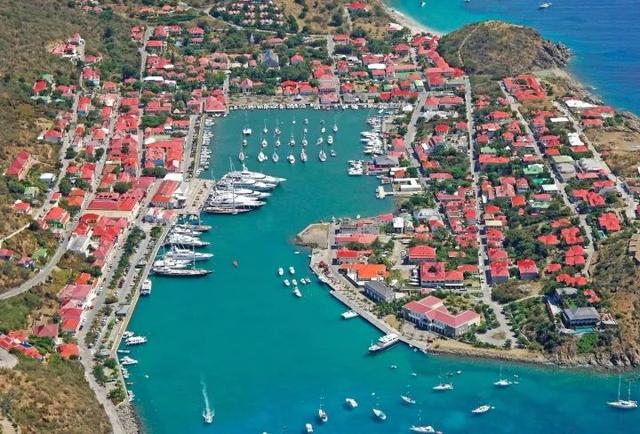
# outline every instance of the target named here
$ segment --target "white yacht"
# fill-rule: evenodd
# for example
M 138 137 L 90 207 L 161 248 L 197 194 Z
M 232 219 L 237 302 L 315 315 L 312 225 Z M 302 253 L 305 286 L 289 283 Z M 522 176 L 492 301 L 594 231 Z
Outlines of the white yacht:
M 188 249 L 180 248 L 174 246 L 169 252 L 165 253 L 164 258 L 167 259 L 179 261 L 204 261 L 209 259 L 215 256 L 211 253 L 197 252 L 193 250 Z
M 382 351 L 389 348 L 398 342 L 400 338 L 397 334 L 391 333 L 380 337 L 376 343 L 371 345 L 368 350 L 373 353 Z
M 416 404 L 416 400 L 407 394 L 408 395 L 400 395 L 400 397 L 404 404 L 412 405 Z
M 311 423 L 306 423 L 305 426 L 305 431 L 307 434 L 315 432 L 313 430 L 313 427 Z
M 284 279 L 283 282 L 284 285 L 288 287 L 291 285 L 290 281 L 288 279 Z
M 493 383 L 495 387 L 500 387 L 502 388 L 511 386 L 513 383 L 512 381 L 508 379 L 503 377 L 502 372 L 502 366 L 500 366 L 500 375 L 498 380 Z
M 482 405 L 472 410 L 471 413 L 476 414 L 482 414 L 487 412 L 493 409 L 494 407 L 487 404 L 483 405 Z
M 291 164 L 295 164 L 295 156 L 293 154 L 289 154 L 287 157 L 287 161 Z
M 324 150 L 322 148 L 319 152 L 318 157 L 321 162 L 325 162 L 327 158 L 327 156 Z
M 293 292 L 293 293 L 296 297 L 301 298 L 302 296 L 302 294 L 298 287 L 294 287 Z
M 204 383 L 202 383 L 202 391 L 204 403 L 204 407 L 202 415 L 203 415 L 203 419 L 206 424 L 210 424 L 212 423 L 215 416 L 215 411 L 211 408 L 206 390 L 206 387 Z
M 321 406 L 318 411 L 318 418 L 322 423 L 326 423 L 328 420 L 328 415 L 325 410 Z
M 539 4 L 538 8 L 540 9 L 544 9 L 548 8 L 552 6 L 552 3 L 550 2 L 544 2 L 540 4 Z
M 293 286 L 297 286 L 298 284 L 297 280 L 296 279 L 292 279 L 291 283 L 292 283 Z
M 277 272 L 279 276 L 283 276 L 284 272 L 284 269 L 281 267 L 279 267 L 277 271 Z
M 252 134 L 252 129 L 248 127 L 245 127 L 242 131 L 243 135 L 248 136 Z
M 147 343 L 147 338 L 143 336 L 131 336 L 125 340 L 125 344 L 128 346 L 137 345 L 139 345 Z
M 372 411 L 374 415 L 377 419 L 381 421 L 385 421 L 387 419 L 387 415 L 382 410 L 377 408 L 373 408 Z
M 638 408 L 638 402 L 634 400 L 631 400 L 631 381 L 628 382 L 628 395 L 626 400 L 621 398 L 621 375 L 619 378 L 617 400 L 613 401 L 607 402 L 607 405 L 613 408 L 629 410 Z
M 354 318 L 359 316 L 358 313 L 352 310 L 348 310 L 350 311 L 343 312 L 341 315 L 342 318 L 346 320 Z
M 141 295 L 150 295 L 152 290 L 152 281 L 149 279 L 145 279 L 141 287 L 140 292 Z
M 294 267 L 292 266 L 291 265 L 288 269 L 289 273 L 293 275 L 293 273 L 294 275 L 296 271 Z
M 354 409 L 358 407 L 358 404 L 356 400 L 352 398 L 346 398 L 345 401 L 345 406 L 350 409 Z
M 332 135 L 328 135 L 327 139 L 327 143 L 328 145 L 332 145 L 334 142 L 333 136 Z
M 424 425 L 412 425 L 408 430 L 412 432 L 419 433 L 436 434 L 437 432 L 432 426 Z
M 138 360 L 132 358 L 128 356 L 124 356 L 121 360 L 120 358 L 120 364 L 124 366 L 133 365 L 138 364 Z
M 432 388 L 435 391 L 446 391 L 453 390 L 454 388 L 452 383 L 450 383 L 440 382 L 440 383 Z

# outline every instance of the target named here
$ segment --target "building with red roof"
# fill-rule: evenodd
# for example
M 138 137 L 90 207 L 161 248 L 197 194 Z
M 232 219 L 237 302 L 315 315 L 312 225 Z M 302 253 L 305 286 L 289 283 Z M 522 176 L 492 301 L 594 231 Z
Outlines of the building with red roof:
M 413 264 L 417 264 L 424 261 L 436 261 L 436 249 L 430 246 L 426 245 L 418 245 L 413 247 L 412 247 L 407 250 L 407 261 Z
M 481 316 L 476 312 L 471 310 L 467 310 L 454 314 L 449 311 L 440 298 L 430 295 L 420 300 L 407 303 L 403 306 L 402 311 L 404 317 L 415 324 L 420 328 L 433 331 L 446 336 L 455 337 L 459 336 L 469 331 L 472 327 L 481 323 Z
M 616 214 L 612 212 L 607 212 L 602 214 L 598 217 L 598 221 L 599 227 L 603 230 L 608 233 L 617 232 L 621 230 L 621 226 L 620 221 Z
M 433 288 L 445 287 L 449 288 L 462 287 L 464 283 L 464 276 L 462 272 L 455 270 L 447 271 L 443 262 L 428 261 L 430 262 L 420 262 L 419 269 L 420 287 Z
M 538 268 L 535 261 L 531 259 L 522 259 L 517 261 L 517 265 L 520 277 L 520 279 L 525 280 L 533 280 L 538 279 L 539 275 Z
M 31 155 L 28 151 L 23 150 L 17 153 L 15 157 L 5 172 L 5 176 L 14 177 L 19 180 L 23 180 L 34 163 L 35 161 Z

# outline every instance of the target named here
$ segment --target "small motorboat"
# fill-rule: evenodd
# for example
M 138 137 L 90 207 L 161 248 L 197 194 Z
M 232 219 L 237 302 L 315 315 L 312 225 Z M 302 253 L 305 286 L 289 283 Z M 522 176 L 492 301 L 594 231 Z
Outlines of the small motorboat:
M 354 409 L 358 407 L 358 404 L 356 400 L 352 398 L 346 398 L 345 401 L 345 406 L 350 409 Z
M 302 294 L 298 287 L 296 287 L 293 289 L 293 293 L 296 297 L 301 298 L 302 296 Z
M 305 432 L 308 433 L 313 433 L 313 427 L 311 423 L 306 423 L 305 426 Z
M 318 411 L 318 418 L 322 423 L 326 423 L 328 420 L 328 415 L 324 409 L 320 408 Z
M 474 414 L 482 414 L 494 409 L 494 407 L 487 404 L 483 405 L 482 405 L 476 408 L 471 411 Z
M 540 4 L 539 4 L 538 8 L 541 9 L 546 9 L 552 6 L 552 3 L 550 2 L 544 2 Z
M 387 419 L 387 415 L 380 409 L 376 408 L 373 408 L 372 411 L 377 420 L 381 421 L 385 421 Z
M 284 274 L 284 269 L 281 267 L 279 267 L 277 271 L 277 272 L 279 276 L 283 276 Z
M 294 164 L 295 162 L 295 156 L 293 154 L 289 154 L 287 157 L 287 159 L 290 164 Z
M 292 273 L 292 275 L 296 273 L 294 272 L 296 272 L 294 267 L 292 266 L 290 266 L 288 270 L 291 275 Z
M 298 284 L 297 280 L 296 279 L 292 279 L 291 284 L 292 282 L 293 286 L 297 286 Z
M 237 268 L 239 265 L 238 261 L 237 260 L 233 260 L 232 265 L 233 263 L 233 266 Z
M 288 279 L 284 279 L 283 282 L 285 286 L 289 287 L 290 285 L 290 281 Z

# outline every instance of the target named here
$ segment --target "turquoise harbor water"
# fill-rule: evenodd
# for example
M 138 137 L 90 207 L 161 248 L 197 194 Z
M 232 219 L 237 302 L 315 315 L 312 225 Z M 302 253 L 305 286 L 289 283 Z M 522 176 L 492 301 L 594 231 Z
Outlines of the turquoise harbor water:
M 447 433 L 631 433 L 640 422 L 640 412 L 620 413 L 607 408 L 604 401 L 615 397 L 618 379 L 598 374 L 507 364 L 503 367 L 505 375 L 519 374 L 520 384 L 500 391 L 492 385 L 498 376 L 499 363 L 425 355 L 400 345 L 376 357 L 367 355 L 367 346 L 381 334 L 361 319 L 343 321 L 339 314 L 347 309 L 331 297 L 326 288 L 316 283 L 300 287 L 305 297 L 296 300 L 275 273 L 278 266 L 295 266 L 298 277 L 313 277 L 307 267 L 307 251 L 295 256 L 292 236 L 311 222 L 332 217 L 374 214 L 390 210 L 391 203 L 374 199 L 375 178 L 349 178 L 345 172 L 346 160 L 360 157 L 359 132 L 365 128 L 366 111 L 339 112 L 337 118 L 340 127 L 335 146 L 339 156 L 322 164 L 316 159 L 317 148 L 311 144 L 308 165 L 266 162 L 261 168 L 255 160 L 259 132 L 266 117 L 272 130 L 277 116 L 283 122 L 283 143 L 289 136 L 290 121 L 296 113 L 298 139 L 303 117 L 309 117 L 312 144 L 323 117 L 330 126 L 334 115 L 321 111 L 277 112 L 250 111 L 248 120 L 255 133 L 250 140 L 249 168 L 288 178 L 259 211 L 243 215 L 206 217 L 205 222 L 215 227 L 203 238 L 213 242 L 208 250 L 217 256 L 207 265 L 216 271 L 209 277 L 191 280 L 153 277 L 153 295 L 139 302 L 130 329 L 149 338 L 147 345 L 132 349 L 132 356 L 141 362 L 129 368 L 137 408 L 149 433 L 223 433 L 228 434 L 301 433 L 306 422 L 313 422 L 316 433 L 372 434 L 403 433 L 417 420 L 420 408 L 424 424 L 431 424 Z M 213 175 L 219 176 L 228 169 L 230 156 L 236 162 L 240 132 L 245 122 L 244 113 L 234 112 L 215 126 Z M 216 413 L 214 424 L 207 426 L 202 423 L 201 381 L 205 381 Z M 431 391 L 440 374 L 461 370 L 453 379 L 455 390 L 441 394 Z M 413 408 L 402 405 L 399 397 L 409 385 L 417 403 Z M 321 427 L 314 418 L 322 400 L 329 415 L 329 422 Z M 497 407 L 489 414 L 473 417 L 470 410 L 485 402 Z M 389 415 L 385 423 L 374 422 L 370 409 L 376 404 Z M 342 407 L 345 397 L 356 398 L 361 406 L 351 412 Z M 640 389 L 634 384 L 634 396 L 640 395 Z
M 638 81 L 640 70 L 640 6 L 637 0 L 562 0 L 552 1 L 553 5 L 545 10 L 538 10 L 537 6 L 543 0 L 472 0 L 468 3 L 461 0 L 427 0 L 425 8 L 420 8 L 420 0 L 385 0 L 389 6 L 421 23 L 441 32 L 449 32 L 469 23 L 490 19 L 496 19 L 531 26 L 539 30 L 545 37 L 565 43 L 573 50 L 575 56 L 568 67 L 582 82 L 595 88 L 594 93 L 604 99 L 608 104 L 640 114 L 640 88 Z

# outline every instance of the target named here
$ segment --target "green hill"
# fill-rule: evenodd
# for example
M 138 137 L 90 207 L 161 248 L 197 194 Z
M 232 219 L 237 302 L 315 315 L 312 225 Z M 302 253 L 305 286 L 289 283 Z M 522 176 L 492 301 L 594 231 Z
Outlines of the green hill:
M 549 68 L 566 66 L 569 56 L 569 51 L 564 45 L 546 40 L 535 30 L 527 27 L 519 26 L 497 21 L 487 21 L 468 25 L 443 37 L 440 43 L 440 50 L 445 59 L 452 65 L 463 67 L 469 74 L 483 74 L 499 78 L 520 73 Z

